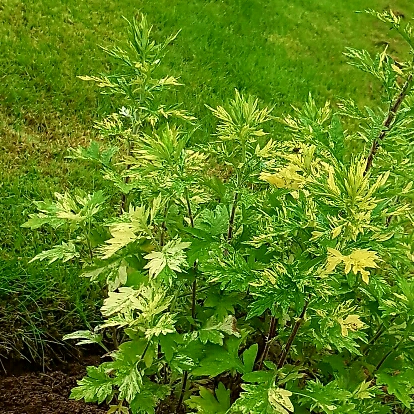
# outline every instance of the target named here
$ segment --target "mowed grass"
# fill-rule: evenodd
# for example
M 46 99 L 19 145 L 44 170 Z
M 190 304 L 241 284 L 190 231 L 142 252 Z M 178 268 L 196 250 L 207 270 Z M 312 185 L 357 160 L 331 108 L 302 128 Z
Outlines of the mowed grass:
M 338 96 L 355 98 L 362 106 L 376 101 L 378 86 L 371 78 L 347 65 L 343 53 L 345 47 L 364 48 L 373 53 L 382 51 L 389 41 L 388 52 L 395 58 L 404 59 L 408 53 L 403 43 L 381 23 L 368 16 L 354 11 L 370 8 L 381 10 L 390 6 L 387 0 L 312 1 L 304 0 L 158 0 L 104 1 L 4 0 L 0 5 L 0 284 L 0 324 L 27 337 L 48 338 L 48 328 L 55 323 L 56 331 L 53 337 L 58 338 L 61 333 L 96 317 L 95 309 L 99 303 L 99 292 L 88 287 L 88 281 L 77 279 L 78 268 L 74 265 L 55 265 L 48 267 L 42 263 L 28 264 L 31 256 L 59 242 L 62 236 L 49 231 L 33 232 L 19 227 L 33 210 L 32 200 L 51 198 L 55 191 L 70 190 L 79 185 L 91 191 L 99 185 L 90 170 L 64 159 L 67 147 L 87 143 L 94 135 L 93 122 L 118 107 L 116 101 L 100 95 L 95 85 L 79 80 L 78 75 L 95 75 L 116 69 L 116 63 L 109 60 L 98 44 L 107 47 L 126 42 L 126 23 L 122 16 L 130 19 L 138 13 L 144 13 L 152 24 L 154 37 L 161 40 L 170 34 L 181 30 L 160 68 L 161 73 L 179 76 L 184 85 L 170 98 L 181 102 L 199 118 L 203 126 L 199 131 L 198 139 L 207 139 L 214 129 L 214 120 L 204 105 L 217 106 L 233 96 L 235 88 L 258 97 L 265 105 L 274 106 L 274 114 L 278 116 L 291 111 L 291 105 L 300 106 L 310 92 L 321 106 L 326 99 L 334 102 Z M 400 0 L 394 11 L 407 19 L 414 16 L 414 3 L 410 0 Z M 0 344 L 0 354 L 13 345 L 13 337 L 7 346 Z M 13 321 L 16 314 L 21 316 L 18 323 Z M 283 130 L 276 128 L 275 139 Z

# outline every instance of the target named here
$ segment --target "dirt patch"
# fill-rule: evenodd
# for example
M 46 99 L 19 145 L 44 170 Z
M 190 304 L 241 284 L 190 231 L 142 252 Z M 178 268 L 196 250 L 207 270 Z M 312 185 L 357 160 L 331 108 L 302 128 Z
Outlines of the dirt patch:
M 86 372 L 86 365 L 97 365 L 98 357 L 93 360 L 89 359 L 84 365 L 77 362 L 72 362 L 66 363 L 59 367 L 45 372 L 38 371 L 30 372 L 22 372 L 22 367 L 16 367 L 15 371 L 6 370 L 9 373 L 0 375 L 0 414 L 106 414 L 107 408 L 91 404 L 87 404 L 81 401 L 68 400 L 71 389 L 76 385 L 76 380 L 82 378 Z

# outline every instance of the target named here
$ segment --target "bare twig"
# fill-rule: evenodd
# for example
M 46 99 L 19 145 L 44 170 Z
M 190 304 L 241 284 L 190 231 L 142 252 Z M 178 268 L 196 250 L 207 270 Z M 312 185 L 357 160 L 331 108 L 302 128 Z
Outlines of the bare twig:
M 120 209 L 120 214 L 122 214 L 128 207 L 128 199 L 127 194 L 123 193 L 122 195 Z M 132 144 L 129 137 L 128 136 L 127 143 L 127 157 L 129 158 L 131 154 L 132 150 Z M 127 184 L 130 182 L 130 177 L 128 176 L 123 178 L 124 183 Z M 131 166 L 132 165 L 128 164 L 126 166 L 126 171 L 130 171 Z
M 180 394 L 176 409 L 176 412 L 178 412 L 182 405 L 186 387 L 187 383 L 188 376 L 188 372 L 186 370 L 183 375 L 182 381 L 182 385 Z
M 296 321 L 286 344 L 282 353 L 277 367 L 278 369 L 282 368 L 285 362 L 291 347 L 300 327 L 301 323 L 302 323 L 307 309 L 309 304 L 309 299 L 307 299 L 304 304 L 304 306 L 301 313 L 299 317 Z
M 395 101 L 391 105 L 387 117 L 384 122 L 383 127 L 378 137 L 373 141 L 370 152 L 367 158 L 366 166 L 365 170 L 365 174 L 371 169 L 372 165 L 373 159 L 379 148 L 381 142 L 385 137 L 395 119 L 399 109 L 402 103 L 409 92 L 411 88 L 413 81 L 413 73 L 410 73 L 400 92 Z
M 273 316 L 272 315 L 270 322 L 268 334 L 266 340 L 265 346 L 261 356 L 259 360 L 258 366 L 258 370 L 261 370 L 263 366 L 263 363 L 267 356 L 270 348 L 270 345 L 276 333 L 277 319 Z
M 236 210 L 237 206 L 238 198 L 239 194 L 236 192 L 234 195 L 234 199 L 232 208 L 229 221 L 229 225 L 228 229 L 227 240 L 229 241 L 232 239 L 234 227 L 234 223 Z

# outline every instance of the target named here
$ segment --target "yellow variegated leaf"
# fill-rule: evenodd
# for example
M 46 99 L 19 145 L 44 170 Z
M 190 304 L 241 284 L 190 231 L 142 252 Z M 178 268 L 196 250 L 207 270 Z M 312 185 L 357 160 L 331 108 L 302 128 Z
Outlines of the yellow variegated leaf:
M 131 205 L 128 212 L 123 214 L 130 220 L 126 222 L 117 223 L 109 227 L 112 236 L 113 237 L 106 241 L 106 245 L 101 248 L 101 252 L 103 253 L 103 259 L 109 258 L 122 248 L 142 237 L 151 238 L 151 230 L 149 227 L 147 222 L 150 215 L 150 212 L 146 210 L 144 206 L 134 207 Z
M 285 188 L 295 190 L 297 190 L 303 186 L 306 181 L 306 178 L 297 172 L 301 170 L 299 167 L 293 164 L 289 164 L 289 165 L 283 168 L 278 172 L 274 174 L 266 173 L 261 173 L 259 178 L 270 183 L 278 188 Z
M 344 320 L 340 320 L 341 330 L 341 332 L 344 337 L 348 336 L 348 330 L 355 331 L 357 331 L 365 327 L 365 324 L 360 320 L 358 315 L 348 315 Z
M 276 413 L 283 414 L 287 414 L 294 411 L 294 407 L 290 399 L 292 392 L 281 388 L 270 388 L 268 394 L 269 403 L 275 411 Z
M 159 275 L 166 267 L 175 272 L 182 272 L 184 267 L 187 266 L 186 256 L 185 255 L 184 250 L 188 248 L 191 244 L 190 242 L 182 242 L 180 238 L 169 241 L 163 248 L 161 252 L 152 252 L 143 257 L 149 261 L 144 268 L 149 270 L 149 277 L 153 278 Z
M 352 270 L 354 274 L 360 273 L 362 278 L 365 283 L 369 283 L 369 272 L 364 268 L 377 268 L 378 266 L 375 262 L 380 260 L 376 252 L 365 249 L 357 249 L 353 251 L 350 255 L 346 256 L 342 255 L 337 249 L 328 248 L 328 255 L 326 269 L 328 273 L 333 271 L 339 263 L 343 263 L 345 266 L 344 272 L 347 274 Z
M 339 235 L 341 232 L 343 228 L 343 225 L 339 226 L 338 226 L 333 229 L 332 230 L 332 239 L 334 239 L 339 236 Z
M 336 266 L 341 263 L 343 259 L 343 255 L 337 250 L 332 248 L 327 248 L 328 252 L 328 254 L 326 270 L 328 273 L 333 271 L 334 269 L 335 271 Z
M 332 192 L 333 193 L 336 195 L 340 195 L 340 190 L 336 184 L 335 181 L 334 175 L 334 171 L 332 167 L 329 169 L 328 181 L 327 179 L 328 186 Z
M 272 158 L 275 156 L 276 152 L 276 144 L 271 138 L 262 149 L 258 143 L 255 150 L 255 155 L 261 158 Z
M 371 381 L 367 380 L 369 381 L 365 381 L 360 384 L 353 393 L 354 397 L 358 398 L 359 399 L 365 399 L 372 398 L 373 394 L 368 390 L 372 387 Z

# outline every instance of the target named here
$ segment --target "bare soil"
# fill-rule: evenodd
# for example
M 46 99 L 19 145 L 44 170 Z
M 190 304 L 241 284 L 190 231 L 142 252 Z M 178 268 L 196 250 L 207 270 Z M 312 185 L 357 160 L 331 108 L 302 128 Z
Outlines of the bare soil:
M 70 391 L 76 384 L 76 380 L 82 378 L 86 372 L 86 365 L 99 365 L 99 357 L 89 357 L 81 363 L 77 361 L 66 362 L 57 367 L 43 371 L 34 369 L 30 364 L 23 365 L 18 363 L 2 363 L 3 374 L 0 370 L 0 414 L 103 414 L 107 413 L 107 407 L 87 404 L 82 401 L 69 400 Z

